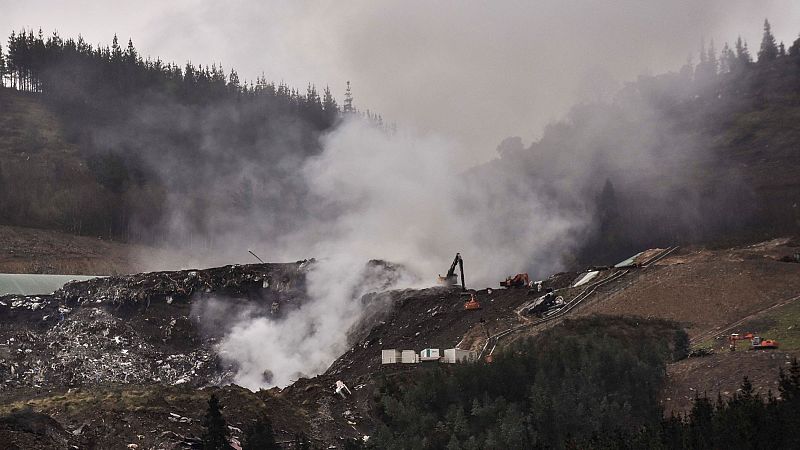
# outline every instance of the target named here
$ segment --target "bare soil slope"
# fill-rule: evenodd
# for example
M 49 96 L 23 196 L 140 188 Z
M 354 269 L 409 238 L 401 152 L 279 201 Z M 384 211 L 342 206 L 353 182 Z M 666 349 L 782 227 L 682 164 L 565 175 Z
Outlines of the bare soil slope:
M 122 243 L 91 237 L 73 235 L 56 231 L 0 225 L 0 273 L 34 273 L 88 275 L 107 275 L 142 272 L 145 267 L 139 255 L 149 253 L 156 257 L 162 252 L 148 247 Z
M 623 287 L 598 297 L 580 311 L 584 314 L 596 313 L 666 318 L 683 323 L 692 338 L 713 333 L 743 318 L 793 298 L 800 293 L 800 264 L 780 262 L 779 258 L 798 250 L 788 238 L 736 249 L 722 250 L 691 249 L 681 250 L 646 269 L 632 273 L 624 283 Z

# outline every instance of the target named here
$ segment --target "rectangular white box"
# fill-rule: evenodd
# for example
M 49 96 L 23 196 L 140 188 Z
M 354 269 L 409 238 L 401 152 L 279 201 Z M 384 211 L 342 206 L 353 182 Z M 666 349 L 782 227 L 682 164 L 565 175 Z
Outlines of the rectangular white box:
M 417 353 L 413 350 L 403 350 L 401 356 L 401 362 L 404 363 L 415 363 L 419 362 Z
M 444 356 L 442 362 L 446 363 L 469 362 L 473 362 L 477 359 L 477 355 L 474 351 L 458 349 L 452 348 L 454 349 L 444 349 Z
M 393 364 L 401 362 L 401 351 L 394 349 L 384 349 L 381 354 L 382 358 L 382 364 Z
M 420 351 L 420 361 L 432 361 L 439 360 L 441 356 L 440 354 L 440 350 L 436 348 L 427 348 Z

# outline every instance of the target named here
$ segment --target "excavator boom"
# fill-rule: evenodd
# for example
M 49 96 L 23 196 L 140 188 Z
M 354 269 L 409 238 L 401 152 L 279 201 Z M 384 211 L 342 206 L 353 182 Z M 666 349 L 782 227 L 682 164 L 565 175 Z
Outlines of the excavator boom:
M 458 279 L 455 273 L 457 267 L 458 268 L 460 275 L 462 290 L 466 290 L 463 264 L 463 260 L 460 254 L 461 253 L 457 253 L 445 277 L 439 277 L 439 283 L 447 285 L 458 285 Z

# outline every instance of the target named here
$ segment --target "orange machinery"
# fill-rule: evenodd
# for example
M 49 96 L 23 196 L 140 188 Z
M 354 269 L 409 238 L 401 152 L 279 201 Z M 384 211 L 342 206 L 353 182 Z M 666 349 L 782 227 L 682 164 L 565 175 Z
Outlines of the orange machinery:
M 462 293 L 461 296 L 466 299 L 464 303 L 464 310 L 477 310 L 482 309 L 481 304 L 477 300 L 474 293 L 469 292 L 465 293 Z
M 530 284 L 529 274 L 525 273 L 520 273 L 512 277 L 512 276 L 507 277 L 506 280 L 500 282 L 500 286 L 508 288 L 515 287 L 528 287 Z
M 730 348 L 731 352 L 736 350 L 736 342 L 742 340 L 750 340 L 752 349 L 756 350 L 763 349 L 776 349 L 780 346 L 778 342 L 770 339 L 764 339 L 760 336 L 756 336 L 752 333 L 749 332 L 741 335 L 737 333 L 734 333 L 729 336 Z

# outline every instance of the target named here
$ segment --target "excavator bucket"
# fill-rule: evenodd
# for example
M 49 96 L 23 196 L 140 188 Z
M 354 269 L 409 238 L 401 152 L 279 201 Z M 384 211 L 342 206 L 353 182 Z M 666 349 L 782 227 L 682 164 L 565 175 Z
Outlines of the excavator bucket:
M 458 284 L 458 276 L 454 275 L 450 277 L 444 276 L 439 276 L 438 279 L 438 284 L 444 286 L 453 286 Z

